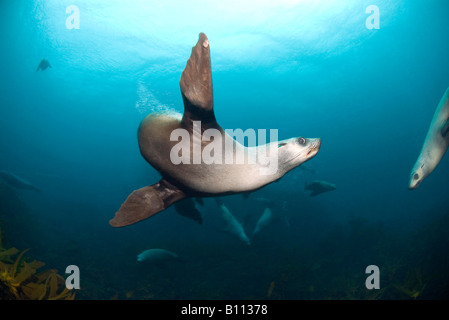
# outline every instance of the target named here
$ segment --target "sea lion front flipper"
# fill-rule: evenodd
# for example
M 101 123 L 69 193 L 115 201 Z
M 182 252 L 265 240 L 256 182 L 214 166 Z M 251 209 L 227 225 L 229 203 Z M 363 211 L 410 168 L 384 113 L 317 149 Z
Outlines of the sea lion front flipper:
M 45 69 L 45 64 L 46 60 L 44 59 L 42 59 L 39 64 L 36 71 L 37 72 L 40 70 L 44 71 Z
M 207 37 L 204 33 L 200 33 L 198 42 L 192 49 L 191 55 L 181 76 L 180 85 L 184 106 L 184 113 L 182 121 L 183 125 L 188 126 L 192 126 L 192 121 L 200 121 L 208 127 L 216 127 L 216 121 L 213 109 L 213 93 L 209 42 Z
M 441 132 L 442 136 L 445 137 L 448 135 L 449 131 L 449 120 L 448 118 L 444 124 L 443 124 Z
M 148 218 L 161 211 L 167 208 L 173 203 L 186 197 L 185 193 L 181 190 L 162 178 L 158 183 L 136 190 L 128 196 L 128 197 L 116 213 L 114 218 L 109 221 L 110 225 L 114 227 L 120 227 L 127 226 Z
M 310 195 L 310 197 L 314 197 L 320 194 L 322 192 L 316 191 L 318 190 L 313 190 Z
M 194 202 L 193 198 L 187 198 L 183 200 L 175 203 L 175 209 L 177 213 L 183 216 L 191 219 L 199 223 L 201 225 L 203 221 L 201 213 L 195 206 L 195 202 Z

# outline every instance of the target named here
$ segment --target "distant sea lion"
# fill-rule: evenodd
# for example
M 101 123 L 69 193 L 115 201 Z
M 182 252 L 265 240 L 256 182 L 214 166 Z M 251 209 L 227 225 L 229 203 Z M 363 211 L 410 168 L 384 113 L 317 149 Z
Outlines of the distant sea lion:
M 285 213 L 281 213 L 278 211 L 273 211 L 270 207 L 266 207 L 264 210 L 263 214 L 259 217 L 258 221 L 257 221 L 253 231 L 253 236 L 255 236 L 259 234 L 264 230 L 275 224 L 277 222 L 284 222 L 285 226 L 289 227 L 290 225 L 289 221 Z
M 421 183 L 437 166 L 447 150 L 449 143 L 449 87 L 445 92 L 435 112 L 428 131 L 420 154 L 410 174 L 409 189 L 416 189 Z
M 247 245 L 251 244 L 249 239 L 246 234 L 243 227 L 231 213 L 225 205 L 220 199 L 216 198 L 216 202 L 220 209 L 220 215 L 222 226 L 222 231 L 223 231 L 233 236 Z
M 253 236 L 257 235 L 260 231 L 266 228 L 267 228 L 268 225 L 272 224 L 275 219 L 271 210 L 268 206 L 267 208 L 265 208 L 263 213 L 260 217 L 256 223 L 255 227 L 253 231 Z
M 336 185 L 325 181 L 324 181 L 317 180 L 305 186 L 305 190 L 307 190 L 311 191 L 310 197 L 311 196 L 312 197 L 318 195 L 322 193 L 331 191 L 336 189 Z
M 293 138 L 254 147 L 246 147 L 235 140 L 220 127 L 216 120 L 213 108 L 213 96 L 209 42 L 205 34 L 200 33 L 198 41 L 193 50 L 180 79 L 181 92 L 184 104 L 184 114 L 152 113 L 141 122 L 138 132 L 138 140 L 141 154 L 163 177 L 158 183 L 134 191 L 126 200 L 110 221 L 111 225 L 115 227 L 127 226 L 152 216 L 180 200 L 189 197 L 226 195 L 255 190 L 279 179 L 288 172 L 316 155 L 320 147 L 320 139 Z M 253 160 L 267 154 L 267 150 L 277 154 L 276 160 L 278 165 L 276 172 L 272 174 L 263 174 L 268 164 L 247 162 L 243 164 L 226 162 L 229 158 L 233 160 L 242 158 Z M 203 158 L 198 160 L 194 155 L 197 147 L 201 155 L 217 143 L 220 147 L 217 154 L 221 153 L 221 159 L 227 159 L 219 163 L 206 163 Z M 185 154 L 183 150 L 172 153 L 182 141 L 171 139 L 172 133 L 187 132 L 189 147 Z M 212 130 L 221 134 L 218 140 L 213 136 L 213 142 L 204 136 Z M 183 162 L 174 163 L 172 156 L 181 154 Z M 197 126 L 199 121 L 201 126 Z
M 0 177 L 6 182 L 13 187 L 20 189 L 25 189 L 32 190 L 40 192 L 41 190 L 36 187 L 27 181 L 17 176 L 12 173 L 4 171 L 0 171 Z
M 137 256 L 137 261 L 140 262 L 160 263 L 163 262 L 170 260 L 175 260 L 179 259 L 178 255 L 170 251 L 163 249 L 150 249 L 145 251 L 144 251 Z
M 40 71 L 39 70 L 43 71 L 47 69 L 48 68 L 52 68 L 52 67 L 49 62 L 48 60 L 44 59 L 43 58 L 37 68 L 36 72 Z

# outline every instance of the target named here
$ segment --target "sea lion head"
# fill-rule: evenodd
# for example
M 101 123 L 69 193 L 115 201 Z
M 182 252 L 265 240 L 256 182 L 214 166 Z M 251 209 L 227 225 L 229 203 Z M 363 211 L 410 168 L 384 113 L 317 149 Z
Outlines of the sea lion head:
M 412 190 L 417 188 L 421 183 L 427 175 L 425 173 L 424 168 L 425 164 L 423 163 L 418 162 L 413 169 L 410 175 L 409 189 Z
M 321 144 L 321 140 L 318 138 L 309 138 L 300 137 L 296 138 L 292 138 L 284 140 L 278 142 L 278 151 L 279 163 L 284 169 L 288 171 L 298 166 L 314 157 L 318 152 L 320 148 Z

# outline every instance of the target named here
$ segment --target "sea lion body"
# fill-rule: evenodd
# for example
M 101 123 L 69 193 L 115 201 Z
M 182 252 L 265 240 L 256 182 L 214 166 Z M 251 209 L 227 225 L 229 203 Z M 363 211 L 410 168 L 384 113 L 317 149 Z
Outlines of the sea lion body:
M 258 189 L 271 182 L 277 180 L 300 163 L 290 161 L 297 152 L 307 160 L 306 153 L 311 152 L 308 156 L 312 157 L 318 150 L 320 143 L 319 139 L 308 139 L 305 146 L 300 146 L 296 143 L 296 139 L 291 139 L 275 142 L 278 153 L 278 160 L 279 166 L 274 174 L 261 174 L 261 168 L 258 155 L 265 152 L 268 157 L 272 144 L 265 145 L 266 150 L 261 147 L 246 147 L 236 141 L 218 125 L 213 129 L 219 130 L 223 138 L 220 144 L 222 152 L 221 162 L 217 163 L 205 164 L 194 164 L 194 137 L 196 133 L 189 128 L 185 128 L 179 114 L 159 113 L 153 113 L 146 117 L 142 122 L 139 128 L 138 135 L 139 145 L 142 156 L 169 181 L 175 181 L 192 194 L 211 195 L 211 196 L 243 192 Z M 177 129 L 185 129 L 189 134 L 190 139 L 187 146 L 190 150 L 189 155 L 184 159 L 186 163 L 174 164 L 170 159 L 170 155 L 173 149 L 179 142 L 170 140 L 171 133 Z M 209 145 L 211 141 L 202 141 L 199 155 L 203 154 L 205 148 Z M 231 164 L 226 164 L 226 157 L 233 159 Z M 244 160 L 241 164 L 238 160 L 242 156 Z M 285 144 L 282 148 L 278 148 L 279 143 Z M 226 148 L 225 145 L 232 145 L 234 148 Z
M 449 87 L 445 92 L 435 112 L 428 131 L 422 148 L 419 156 L 410 174 L 409 189 L 416 189 L 421 183 L 437 166 L 443 157 L 449 145 Z
M 138 132 L 138 141 L 141 154 L 163 176 L 160 181 L 152 185 L 136 190 L 127 198 L 110 223 L 113 227 L 120 227 L 132 224 L 147 218 L 167 208 L 174 203 L 187 197 L 214 196 L 253 191 L 281 178 L 284 174 L 315 156 L 320 148 L 320 139 L 295 138 L 247 147 L 241 142 L 236 140 L 218 125 L 214 114 L 209 42 L 205 34 L 201 33 L 181 76 L 180 85 L 184 106 L 184 115 L 167 112 L 149 114 L 141 123 Z M 201 223 L 201 218 L 195 212 L 191 218 Z
M 253 231 L 253 237 L 261 232 L 261 230 L 265 229 L 274 222 L 275 218 L 270 208 L 268 207 L 266 208 L 265 208 L 263 213 L 258 220 Z
M 310 196 L 313 197 L 325 192 L 336 190 L 336 185 L 325 181 L 317 180 L 305 186 L 305 190 L 311 191 Z
M 144 251 L 137 256 L 137 261 L 140 262 L 158 263 L 169 260 L 175 260 L 179 259 L 178 255 L 170 251 L 163 249 L 150 249 Z
M 222 226 L 222 231 L 227 233 L 235 237 L 235 238 L 249 246 L 251 244 L 249 239 L 245 232 L 244 228 L 241 224 L 232 214 L 222 201 L 216 199 L 217 205 L 219 206 L 220 210 L 219 214 Z
M 36 70 L 37 73 L 39 70 L 44 71 L 48 68 L 52 68 L 52 67 L 47 59 L 42 59 L 38 66 Z
M 0 177 L 10 185 L 18 189 L 24 189 L 33 190 L 39 192 L 40 192 L 40 189 L 39 189 L 27 181 L 19 177 L 12 173 L 1 170 L 0 173 Z

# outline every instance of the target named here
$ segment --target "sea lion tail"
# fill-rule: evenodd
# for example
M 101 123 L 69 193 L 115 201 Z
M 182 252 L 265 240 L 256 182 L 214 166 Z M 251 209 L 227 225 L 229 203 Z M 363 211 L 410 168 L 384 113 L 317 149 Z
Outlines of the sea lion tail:
M 158 183 L 133 191 L 121 206 L 119 210 L 115 213 L 115 217 L 109 221 L 110 225 L 114 227 L 120 227 L 127 226 L 148 218 L 165 209 L 175 202 L 180 200 L 186 197 L 186 194 L 178 188 L 162 178 Z

